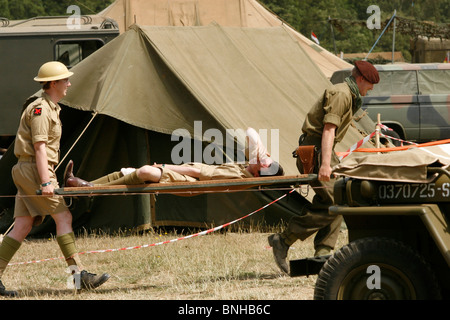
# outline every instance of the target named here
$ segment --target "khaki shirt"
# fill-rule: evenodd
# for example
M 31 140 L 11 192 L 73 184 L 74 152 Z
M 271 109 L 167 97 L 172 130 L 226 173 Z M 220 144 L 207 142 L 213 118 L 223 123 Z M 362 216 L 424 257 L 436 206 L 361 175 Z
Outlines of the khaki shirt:
M 302 128 L 302 131 L 308 135 L 321 137 L 325 124 L 330 123 L 336 125 L 335 144 L 341 141 L 348 129 L 352 121 L 354 113 L 354 102 L 353 104 L 354 95 L 351 91 L 349 86 L 344 82 L 335 85 L 325 90 L 324 95 L 316 102 L 308 113 Z
M 17 157 L 35 157 L 34 143 L 39 142 L 45 142 L 46 146 L 47 156 L 49 164 L 57 165 L 59 158 L 60 141 L 62 130 L 62 124 L 60 120 L 59 115 L 61 109 L 59 105 L 52 102 L 47 94 L 44 91 L 40 97 L 26 107 L 22 114 L 15 142 L 14 152 Z

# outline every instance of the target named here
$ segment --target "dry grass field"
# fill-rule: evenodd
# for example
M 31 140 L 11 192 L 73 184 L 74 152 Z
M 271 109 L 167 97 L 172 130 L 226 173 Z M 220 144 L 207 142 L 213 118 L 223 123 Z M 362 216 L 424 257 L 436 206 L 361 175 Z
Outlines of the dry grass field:
M 198 300 L 312 300 L 316 276 L 304 277 L 290 277 L 281 273 L 274 262 L 271 249 L 267 242 L 267 236 L 279 230 L 275 228 L 269 232 L 256 230 L 236 231 L 222 231 L 160 245 L 141 248 L 97 253 L 88 253 L 96 250 L 117 249 L 147 245 L 187 236 L 190 232 L 177 233 L 176 231 L 148 232 L 139 235 L 115 236 L 86 235 L 77 237 L 77 244 L 80 251 L 85 252 L 81 258 L 87 270 L 94 273 L 108 272 L 112 277 L 104 285 L 94 290 L 77 292 L 68 288 L 67 282 L 69 277 L 64 259 L 56 259 L 37 263 L 17 264 L 23 262 L 62 257 L 55 239 L 35 240 L 25 241 L 8 268 L 2 279 L 7 288 L 18 290 L 20 295 L 19 300 Z M 313 256 L 312 237 L 304 242 L 297 241 L 289 251 L 289 260 Z M 340 234 L 339 247 L 347 242 L 346 232 L 344 229 Z

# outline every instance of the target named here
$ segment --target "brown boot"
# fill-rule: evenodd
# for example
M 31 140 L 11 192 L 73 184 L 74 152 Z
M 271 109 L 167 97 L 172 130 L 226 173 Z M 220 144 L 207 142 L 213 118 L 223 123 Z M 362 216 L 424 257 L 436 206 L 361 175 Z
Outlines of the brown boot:
M 16 297 L 18 296 L 18 292 L 16 291 L 12 291 L 6 290 L 0 279 L 0 296 L 11 297 Z
M 272 248 L 275 261 L 278 266 L 284 273 L 289 274 L 289 267 L 286 260 L 288 251 L 290 246 L 285 243 L 280 234 L 275 234 L 270 236 L 269 235 L 268 240 L 269 244 Z
M 81 285 L 80 289 L 86 289 L 88 290 L 93 289 L 98 287 L 107 281 L 110 277 L 110 275 L 106 273 L 102 274 L 103 275 L 98 275 L 90 273 L 85 270 L 83 270 L 80 275 L 80 279 Z
M 91 183 L 76 177 L 73 174 L 73 161 L 71 160 L 70 159 L 65 169 L 64 176 L 64 187 L 91 187 L 94 185 Z
M 73 161 L 71 160 L 70 159 L 65 169 L 63 179 L 64 179 L 63 182 L 64 182 L 63 186 L 66 186 L 66 182 L 69 178 L 74 177 L 73 172 Z
M 328 246 L 324 245 L 320 245 L 315 248 L 315 252 L 314 257 L 317 257 L 330 255 L 332 248 Z
M 65 187 L 90 187 L 94 186 L 94 184 L 76 177 L 69 177 L 65 182 Z

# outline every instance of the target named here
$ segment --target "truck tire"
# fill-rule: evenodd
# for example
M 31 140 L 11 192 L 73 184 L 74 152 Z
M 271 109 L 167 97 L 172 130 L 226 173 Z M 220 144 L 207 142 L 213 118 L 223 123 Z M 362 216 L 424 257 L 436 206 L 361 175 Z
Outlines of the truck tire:
M 350 243 L 339 250 L 327 260 L 319 273 L 316 283 L 314 294 L 314 300 L 418 300 L 441 299 L 440 290 L 435 275 L 428 263 L 416 252 L 408 246 L 397 240 L 385 238 L 372 237 L 359 239 Z

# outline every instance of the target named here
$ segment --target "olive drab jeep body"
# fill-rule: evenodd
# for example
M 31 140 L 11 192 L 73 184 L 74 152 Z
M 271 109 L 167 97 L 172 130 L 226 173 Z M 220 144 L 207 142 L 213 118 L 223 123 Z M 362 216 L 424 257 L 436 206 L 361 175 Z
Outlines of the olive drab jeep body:
M 448 169 L 436 168 L 437 178 L 429 183 L 404 183 L 385 181 L 374 181 L 349 178 L 341 178 L 335 185 L 335 206 L 330 208 L 330 213 L 343 216 L 348 229 L 349 244 L 335 252 L 322 267 L 317 280 L 315 291 L 315 299 L 431 299 L 450 298 L 450 174 Z
M 381 122 L 396 132 L 394 137 L 409 141 L 421 143 L 429 141 L 446 139 L 450 137 L 450 63 L 409 64 L 405 63 L 392 65 L 374 65 L 380 74 L 380 81 L 374 87 L 363 99 L 362 109 L 368 112 L 370 118 L 377 123 L 379 113 Z M 343 69 L 335 72 L 330 80 L 334 84 L 342 81 L 351 74 L 351 69 Z
M 355 152 L 332 169 L 337 178 L 334 187 L 334 204 L 329 209 L 329 215 L 343 216 L 348 233 L 348 244 L 336 249 L 332 255 L 290 261 L 290 274 L 294 276 L 318 274 L 313 299 L 350 300 L 375 300 L 450 299 L 450 140 L 443 140 L 417 146 L 396 148 L 395 151 L 379 152 L 380 149 Z

